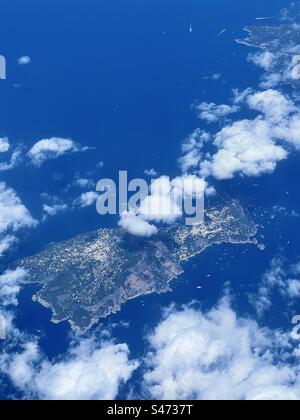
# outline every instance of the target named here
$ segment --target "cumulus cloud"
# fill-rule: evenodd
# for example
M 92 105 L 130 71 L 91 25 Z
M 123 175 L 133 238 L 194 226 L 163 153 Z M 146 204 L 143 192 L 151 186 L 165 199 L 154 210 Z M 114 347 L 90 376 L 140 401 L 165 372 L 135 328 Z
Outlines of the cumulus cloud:
M 183 199 L 190 199 L 193 197 L 202 198 L 204 195 L 206 184 L 204 180 L 196 176 L 190 175 L 179 177 L 177 177 L 172 180 L 167 176 L 163 176 L 153 181 L 151 185 L 151 194 L 143 200 L 138 211 L 140 216 L 142 216 L 147 221 L 159 223 L 173 223 L 178 219 L 182 217 L 184 213 L 183 204 Z
M 24 227 L 32 227 L 36 226 L 36 221 L 32 217 L 27 209 L 22 203 L 19 197 L 18 197 L 13 189 L 7 187 L 5 183 L 1 182 L 0 185 L 0 232 L 5 232 L 8 230 L 16 231 Z
M 92 206 L 92 205 L 96 203 L 97 199 L 99 198 L 99 194 L 93 191 L 88 191 L 90 192 L 83 193 L 77 201 L 76 199 L 76 204 L 83 208 Z
M 287 158 L 288 152 L 281 146 L 275 144 L 270 135 L 269 127 L 266 121 L 259 118 L 254 120 L 242 120 L 224 128 L 217 134 L 214 144 L 218 148 L 218 152 L 213 155 L 211 159 L 202 162 L 201 167 L 200 174 L 205 177 L 212 176 L 220 180 L 229 179 L 233 178 L 235 174 L 239 173 L 248 176 L 258 176 L 264 173 L 272 173 L 275 169 L 278 162 Z
M 22 153 L 20 149 L 16 149 L 12 154 L 9 161 L 0 163 L 0 172 L 8 171 L 13 169 L 17 167 L 17 165 L 21 162 L 22 158 Z
M 280 258 L 276 258 L 272 260 L 270 270 L 264 274 L 261 285 L 259 289 L 258 294 L 253 296 L 251 300 L 256 310 L 258 316 L 261 317 L 265 315 L 265 313 L 269 311 L 272 306 L 272 300 L 274 289 L 278 289 L 285 290 L 286 285 L 285 280 L 286 274 L 283 267 L 283 262 Z
M 217 105 L 214 103 L 210 103 L 204 102 L 199 104 L 195 104 L 193 108 L 195 109 L 199 118 L 206 121 L 208 123 L 214 123 L 226 117 L 239 111 L 239 107 L 236 105 Z
M 12 169 L 16 167 L 20 160 L 21 156 L 21 150 L 19 149 L 15 149 L 17 150 L 13 151 L 9 161 L 4 162 L 0 162 L 0 172 L 7 171 Z M 0 138 L 0 154 L 5 154 L 10 151 L 11 146 L 9 141 L 7 137 L 2 137 L 4 138 Z
M 73 333 L 70 347 L 66 353 L 54 360 L 49 360 L 38 345 L 37 339 L 17 329 L 15 325 L 15 317 L 11 306 L 18 304 L 17 297 L 23 284 L 26 280 L 27 274 L 21 267 L 11 271 L 7 271 L 0 276 L 0 339 L 5 339 L 0 354 L 0 372 L 6 375 L 18 392 L 18 398 L 30 399 L 53 400 L 112 400 L 116 398 L 122 385 L 126 383 L 138 367 L 138 362 L 131 359 L 129 349 L 126 344 L 116 343 L 107 331 L 102 331 L 101 336 L 97 332 L 88 338 L 77 337 Z
M 77 173 L 71 183 L 67 185 L 64 191 L 66 193 L 76 188 L 77 189 L 85 190 L 90 191 L 96 188 L 96 184 L 94 180 L 86 175 L 87 176 L 81 176 L 80 173 Z
M 73 333 L 71 344 L 67 353 L 52 361 L 48 359 L 39 346 L 37 339 L 17 329 L 15 325 L 15 318 L 12 307 L 18 304 L 17 298 L 22 286 L 26 281 L 27 275 L 26 271 L 21 268 L 4 272 L 0 277 L 0 340 L 5 338 L 0 355 L 0 371 L 7 376 L 19 393 L 23 399 L 61 400 L 111 400 L 116 398 L 122 385 L 127 382 L 138 367 L 138 362 L 131 359 L 129 349 L 126 344 L 116 343 L 107 331 L 97 332 L 88 338 L 77 337 Z
M 288 337 L 278 332 L 273 332 L 259 327 L 255 321 L 238 317 L 231 307 L 229 300 L 225 297 L 218 306 L 207 313 L 188 307 L 181 310 L 171 309 L 149 338 L 151 350 L 147 358 L 148 367 L 144 377 L 144 388 L 148 397 L 156 399 L 167 399 L 184 400 L 188 399 L 209 400 L 298 400 L 300 396 L 300 381 L 298 363 L 289 365 L 284 356 L 282 361 L 278 359 L 277 347 L 288 354 L 289 350 Z
M 3 137 L 5 138 L 0 138 L 0 153 L 5 153 L 10 149 L 10 145 L 9 141 L 7 137 Z
M 20 332 L 15 328 L 14 323 L 14 317 L 10 310 L 8 311 L 4 309 L 0 306 L 0 340 L 7 340 L 11 337 L 14 337 Z M 0 372 L 1 370 L 1 358 L 2 356 L 0 352 L 0 354 Z
M 7 251 L 15 244 L 19 241 L 17 239 L 15 236 L 11 235 L 6 235 L 2 236 L 0 233 L 0 257 L 2 257 L 5 253 Z
M 276 60 L 276 56 L 272 53 L 268 51 L 265 51 L 261 53 L 252 53 L 248 55 L 248 60 L 252 62 L 256 65 L 262 68 L 267 71 L 271 71 L 274 65 Z
M 0 305 L 5 307 L 11 305 L 15 306 L 18 304 L 17 297 L 20 291 L 22 286 L 26 280 L 27 274 L 25 270 L 21 268 L 18 268 L 14 270 L 7 270 L 4 274 L 0 275 L 0 291 L 1 301 Z
M 150 237 L 158 233 L 158 229 L 145 220 L 140 216 L 136 215 L 134 211 L 130 211 L 128 212 L 124 212 L 121 216 L 121 218 L 119 222 L 119 226 L 125 231 L 134 236 L 141 237 Z
M 24 399 L 58 400 L 111 400 L 116 398 L 122 385 L 127 382 L 138 367 L 138 362 L 131 359 L 128 346 L 123 343 L 116 343 L 111 337 L 109 332 L 103 330 L 100 334 L 96 332 L 88 338 L 82 338 L 72 335 L 70 347 L 67 353 L 52 361 L 48 359 L 39 346 L 36 338 L 18 330 L 15 325 L 15 317 L 12 307 L 18 304 L 17 298 L 22 286 L 26 281 L 27 275 L 26 271 L 21 268 L 4 272 L 0 277 L 0 340 L 5 338 L 0 355 L 0 371 L 7 376 L 19 393 Z
M 251 109 L 261 112 L 270 127 L 270 136 L 276 141 L 284 141 L 300 150 L 300 116 L 299 107 L 289 98 L 278 91 L 270 89 L 270 90 L 259 92 L 248 97 L 248 104 Z
M 29 211 L 23 204 L 21 200 L 17 195 L 14 190 L 10 188 L 4 183 L 0 181 L 0 250 L 5 251 L 8 249 L 9 245 L 13 243 L 15 234 L 17 231 L 23 228 L 32 228 L 37 225 L 37 221 L 33 219 Z
M 204 146 L 212 137 L 206 132 L 197 128 L 184 142 L 182 146 L 182 155 L 179 161 L 179 165 L 183 174 L 187 174 L 189 172 L 198 168 L 200 163 L 203 156 L 202 151 Z
M 91 188 L 95 187 L 95 183 L 92 179 L 86 178 L 77 178 L 74 183 L 77 186 L 82 189 Z
M 17 268 L 14 270 L 8 270 L 1 275 L 0 276 L 0 340 L 9 339 L 10 334 L 11 335 L 18 337 L 20 334 L 13 324 L 14 319 L 14 315 L 10 309 L 13 306 L 18 306 L 18 296 L 20 292 L 22 285 L 26 282 L 27 274 L 25 270 L 21 268 Z
M 43 214 L 44 212 L 43 219 L 44 221 L 48 219 L 49 217 L 53 217 L 60 213 L 64 212 L 68 210 L 68 205 L 66 204 L 56 204 L 50 205 L 44 204 L 43 207 Z
M 141 201 L 140 205 L 135 208 L 131 208 L 129 212 L 124 212 L 121 216 L 119 224 L 125 231 L 136 236 L 141 236 L 150 237 L 158 232 L 157 228 L 153 223 L 159 224 L 161 223 L 170 224 L 174 223 L 186 215 L 185 212 L 187 208 L 186 202 L 192 203 L 196 197 L 198 201 L 203 200 L 207 185 L 204 180 L 194 175 L 186 175 L 177 177 L 172 180 L 166 175 L 151 181 L 151 192 Z M 195 217 L 195 214 L 188 214 L 187 216 Z
M 177 203 L 176 191 L 172 182 L 168 176 L 162 176 L 152 182 L 151 189 L 151 194 L 143 200 L 139 209 L 139 214 L 146 220 L 155 222 L 159 223 L 163 222 L 168 223 L 172 223 L 183 214 L 178 202 Z
M 40 167 L 44 162 L 50 159 L 55 159 L 64 155 L 68 153 L 73 153 L 83 151 L 85 151 L 89 148 L 84 148 L 75 143 L 73 140 L 53 137 L 48 139 L 43 139 L 38 142 L 32 147 L 28 153 L 28 155 L 33 165 Z
M 280 92 L 279 91 L 270 89 L 270 90 L 255 93 L 247 97 L 247 101 L 250 108 L 264 114 L 265 117 L 269 122 L 274 124 L 282 122 L 284 118 L 288 117 L 292 113 L 296 112 L 297 108 L 294 103 Z
M 263 74 L 261 85 L 260 83 L 261 88 L 265 89 L 274 88 L 280 83 L 282 79 L 282 75 L 278 73 L 268 73 L 264 75 Z
M 23 56 L 18 59 L 18 64 L 22 66 L 27 65 L 31 63 L 31 57 L 27 56 Z
M 200 162 L 200 175 L 205 177 L 212 176 L 220 180 L 233 178 L 237 174 L 249 176 L 258 176 L 267 173 L 271 173 L 276 169 L 278 162 L 287 158 L 292 146 L 300 150 L 300 113 L 294 101 L 276 90 L 269 89 L 265 91 L 255 92 L 249 89 L 244 92 L 235 91 L 235 103 L 244 103 L 252 110 L 261 114 L 253 120 L 247 119 L 234 122 L 226 126 L 215 135 L 213 144 L 218 151 Z M 190 153 L 202 157 L 203 153 L 194 148 Z
M 44 400 L 112 400 L 116 398 L 121 385 L 129 380 L 138 365 L 135 361 L 129 360 L 129 350 L 127 344 L 117 344 L 109 340 L 98 342 L 92 338 L 74 342 L 67 356 L 55 362 L 51 362 L 46 359 L 35 341 L 29 341 L 23 344 L 23 351 L 16 354 L 12 353 L 3 355 L 0 359 L 1 370 L 8 375 L 14 385 L 22 391 L 27 398 L 36 398 Z
M 43 207 L 43 221 L 46 221 L 49 217 L 53 217 L 59 214 L 59 213 L 66 212 L 69 208 L 68 204 L 67 204 L 59 197 L 55 195 L 53 196 L 47 193 L 42 193 L 41 196 L 44 202 Z
M 261 318 L 265 316 L 272 308 L 275 294 L 279 294 L 285 301 L 291 305 L 297 302 L 296 299 L 300 297 L 300 273 L 297 269 L 298 265 L 292 266 L 285 264 L 283 259 L 278 257 L 273 259 L 269 270 L 263 276 L 261 284 L 257 293 L 252 295 L 250 299 L 256 311 L 257 315 Z
M 287 293 L 289 297 L 293 299 L 298 298 L 300 297 L 300 280 L 298 279 L 289 279 L 288 282 Z
M 243 104 L 250 95 L 253 94 L 253 89 L 249 88 L 243 90 L 235 89 L 232 90 L 233 94 L 233 103 L 239 105 Z

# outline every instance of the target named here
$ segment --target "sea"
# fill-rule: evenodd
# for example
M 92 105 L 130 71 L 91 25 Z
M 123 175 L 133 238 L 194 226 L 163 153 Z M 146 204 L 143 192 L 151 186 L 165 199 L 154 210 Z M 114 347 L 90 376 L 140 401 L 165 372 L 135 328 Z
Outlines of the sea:
M 257 87 L 261 72 L 246 60 L 251 49 L 236 43 L 235 39 L 245 37 L 244 26 L 263 24 L 255 19 L 262 16 L 276 16 L 288 2 L 282 0 L 241 2 L 236 0 L 72 0 L 15 0 L 1 2 L 0 51 L 7 59 L 7 80 L 0 83 L 0 136 L 8 136 L 12 144 L 20 145 L 26 150 L 40 139 L 54 137 L 70 138 L 92 150 L 45 163 L 41 168 L 34 168 L 27 163 L 22 164 L 17 170 L 0 174 L 2 180 L 15 189 L 35 218 L 41 219 L 41 194 L 46 193 L 70 201 L 76 192 L 66 189 L 76 175 L 84 177 L 90 175 L 96 181 L 101 178 L 117 178 L 119 170 L 127 170 L 130 177 L 143 177 L 145 169 L 153 168 L 161 174 L 176 176 L 179 172 L 177 161 L 182 141 L 196 128 L 207 128 L 197 117 L 191 106 L 196 100 L 227 104 L 234 88 Z M 220 193 L 240 200 L 247 213 L 258 225 L 258 240 L 266 246 L 263 251 L 253 244 L 246 245 L 228 244 L 211 247 L 184 265 L 185 273 L 173 283 L 171 293 L 141 297 L 125 304 L 120 312 L 99 323 L 95 329 L 109 330 L 116 341 L 128 343 L 133 358 L 143 356 L 148 335 L 162 319 L 164 309 L 174 304 L 180 307 L 192 302 L 204 311 L 211 309 L 226 294 L 230 294 L 233 306 L 240 316 L 256 317 L 248 298 L 259 285 L 274 256 L 283 252 L 288 262 L 300 259 L 299 216 L 299 187 L 295 180 L 300 178 L 300 167 L 296 156 L 280 165 L 274 175 L 253 179 L 238 179 L 216 185 Z M 105 227 L 116 227 L 117 217 L 99 217 L 94 207 L 64 213 L 41 224 L 36 229 L 22 232 L 18 248 L 0 260 L 2 272 L 18 259 L 35 254 L 51 243 L 68 239 L 82 233 Z M 51 324 L 51 312 L 30 299 L 38 287 L 30 284 L 22 290 L 16 312 L 16 326 L 21 330 L 37 336 L 42 350 L 50 360 L 56 360 L 68 351 L 71 337 L 69 324 Z M 291 316 L 279 300 L 267 321 L 268 327 L 291 329 Z M 32 60 L 29 66 L 18 66 L 17 58 L 28 54 Z M 129 384 L 121 389 L 119 399 L 128 395 Z M 138 383 L 140 372 L 132 379 Z M 276 20 L 269 20 L 268 24 L 276 24 Z

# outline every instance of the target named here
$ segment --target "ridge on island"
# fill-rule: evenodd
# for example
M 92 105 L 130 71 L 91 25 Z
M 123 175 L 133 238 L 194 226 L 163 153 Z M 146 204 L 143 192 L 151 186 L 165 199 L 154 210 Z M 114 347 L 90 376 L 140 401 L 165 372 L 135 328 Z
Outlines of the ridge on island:
M 149 239 L 141 239 L 124 234 L 118 229 L 103 229 L 82 235 L 68 241 L 51 245 L 38 255 L 17 262 L 29 273 L 28 282 L 41 284 L 41 288 L 33 299 L 53 311 L 52 322 L 57 323 L 67 320 L 75 331 L 86 332 L 101 319 L 119 311 L 125 302 L 136 297 L 152 293 L 164 293 L 170 291 L 170 283 L 184 272 L 181 264 L 198 254 L 211 245 L 226 243 L 242 243 L 256 242 L 253 238 L 257 232 L 257 226 L 248 219 L 239 203 L 235 201 L 221 207 L 217 207 L 207 211 L 205 223 L 197 226 L 178 225 L 162 229 L 158 235 Z

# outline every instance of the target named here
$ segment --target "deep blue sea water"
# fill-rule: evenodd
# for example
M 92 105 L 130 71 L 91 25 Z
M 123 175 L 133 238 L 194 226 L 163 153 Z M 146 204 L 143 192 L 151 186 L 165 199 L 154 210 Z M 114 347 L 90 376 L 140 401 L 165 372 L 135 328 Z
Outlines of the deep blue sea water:
M 141 176 L 146 168 L 155 168 L 163 174 L 176 175 L 178 171 L 176 161 L 179 155 L 181 141 L 200 124 L 191 109 L 191 104 L 196 100 L 206 100 L 221 103 L 228 101 L 232 87 L 241 88 L 256 85 L 260 73 L 244 60 L 250 50 L 234 42 L 235 38 L 243 36 L 242 27 L 254 23 L 255 16 L 274 14 L 287 2 L 253 2 L 241 5 L 236 0 L 220 1 L 173 0 L 161 1 L 120 0 L 104 1 L 95 0 L 79 1 L 47 1 L 42 2 L 14 0 L 4 1 L 2 6 L 1 45 L 1 53 L 8 58 L 8 81 L 1 84 L 2 99 L 0 106 L 1 123 L 0 132 L 8 136 L 14 142 L 30 146 L 40 139 L 54 136 L 71 138 L 85 145 L 96 147 L 93 151 L 48 163 L 38 170 L 27 167 L 0 175 L 21 194 L 22 198 L 37 218 L 40 214 L 40 193 L 58 194 L 72 179 L 76 172 L 94 171 L 96 179 L 104 176 L 116 178 L 120 169 L 128 170 L 131 176 Z M 27 241 L 23 252 L 36 251 L 44 245 L 116 221 L 100 219 L 93 210 L 89 210 L 58 218 L 39 228 Z M 31 56 L 32 64 L 27 67 L 17 66 L 16 59 L 25 53 Z M 219 82 L 202 79 L 215 73 L 223 74 Z M 105 164 L 102 170 L 97 169 L 96 164 L 102 160 Z M 216 36 L 224 27 L 228 31 L 221 37 Z M 23 86 L 13 89 L 14 83 Z M 188 32 L 192 22 L 193 33 Z M 59 180 L 55 175 L 64 175 Z
M 95 150 L 47 163 L 39 170 L 24 165 L 16 171 L 1 174 L 2 179 L 15 188 L 34 216 L 39 218 L 41 213 L 41 192 L 60 195 L 66 185 L 71 182 L 76 172 L 92 171 L 94 179 L 117 176 L 119 170 L 128 170 L 131 177 L 142 176 L 145 169 L 156 168 L 161 174 L 176 175 L 181 141 L 201 124 L 190 108 L 195 99 L 225 104 L 231 95 L 231 89 L 257 85 L 261 73 L 245 60 L 250 50 L 234 42 L 235 38 L 243 37 L 243 26 L 254 24 L 256 16 L 276 15 L 281 8 L 287 6 L 287 1 L 187 0 L 42 0 L 1 0 L 0 53 L 6 56 L 8 64 L 8 80 L 0 85 L 0 134 L 8 136 L 12 142 L 30 146 L 40 139 L 54 136 L 71 138 Z M 174 302 L 180 305 L 196 299 L 204 309 L 209 309 L 221 298 L 228 283 L 234 295 L 233 305 L 241 315 L 254 315 L 247 298 L 261 279 L 262 274 L 269 268 L 271 260 L 282 248 L 291 262 L 298 260 L 300 218 L 279 216 L 270 220 L 271 208 L 277 205 L 299 211 L 299 187 L 294 180 L 300 178 L 300 168 L 296 157 L 282 164 L 272 177 L 265 176 L 258 179 L 237 180 L 218 185 L 218 191 L 241 200 L 255 221 L 266 226 L 261 232 L 265 237 L 266 252 L 259 251 L 255 246 L 225 245 L 209 249 L 185 266 L 186 272 L 174 285 L 172 294 L 139 298 L 126 304 L 121 312 L 100 324 L 104 327 L 129 321 L 129 328 L 118 326 L 112 331 L 116 339 L 129 344 L 133 357 L 142 355 L 145 345 L 145 334 L 160 321 L 162 308 Z M 18 258 L 36 253 L 51 242 L 63 240 L 84 232 L 106 226 L 115 226 L 117 218 L 99 218 L 94 207 L 57 216 L 34 231 L 25 232 L 17 252 L 1 261 L 2 269 Z M 67 351 L 70 330 L 67 324 L 55 325 L 49 323 L 51 313 L 30 300 L 35 288 L 31 286 L 22 290 L 16 325 L 21 329 L 41 336 L 40 345 L 50 359 Z M 290 328 L 290 318 L 279 304 L 268 320 L 268 326 Z M 27 67 L 17 66 L 17 57 L 29 54 L 33 62 Z M 206 79 L 216 73 L 222 74 L 219 81 Z M 104 161 L 104 168 L 96 169 L 99 161 Z M 224 35 L 217 37 L 222 29 L 228 29 Z M 193 33 L 188 32 L 192 23 Z

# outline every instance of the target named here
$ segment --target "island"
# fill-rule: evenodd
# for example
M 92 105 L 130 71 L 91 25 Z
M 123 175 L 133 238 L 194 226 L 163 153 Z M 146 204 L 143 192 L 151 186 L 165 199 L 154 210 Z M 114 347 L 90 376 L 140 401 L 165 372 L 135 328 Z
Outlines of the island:
M 28 273 L 28 282 L 37 283 L 42 286 L 33 299 L 53 311 L 52 322 L 57 323 L 68 321 L 73 329 L 79 332 L 87 331 L 101 320 L 120 310 L 123 304 L 131 299 L 148 294 L 167 292 L 171 290 L 170 283 L 184 273 L 183 264 L 212 245 L 226 243 L 238 244 L 255 243 L 254 237 L 257 232 L 257 227 L 245 214 L 244 210 L 236 200 L 225 205 L 217 205 L 206 212 L 205 222 L 198 226 L 188 226 L 180 224 L 162 228 L 157 236 L 146 239 L 131 236 L 118 229 L 103 229 L 82 235 L 68 241 L 51 245 L 38 255 L 18 261 L 18 265 L 23 267 Z

